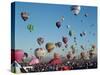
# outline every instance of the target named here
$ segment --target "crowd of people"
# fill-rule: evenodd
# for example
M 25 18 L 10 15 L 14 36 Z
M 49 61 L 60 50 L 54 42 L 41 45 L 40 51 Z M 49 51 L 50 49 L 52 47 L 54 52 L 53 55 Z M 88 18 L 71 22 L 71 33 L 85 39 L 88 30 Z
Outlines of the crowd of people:
M 58 64 L 52 64 L 44 63 L 40 63 L 33 65 L 31 65 L 31 68 L 26 68 L 27 71 L 25 71 L 23 64 L 21 70 L 22 73 L 31 72 L 40 72 L 53 71 L 61 71 L 72 70 L 85 69 L 90 69 L 97 68 L 97 60 L 95 57 L 94 59 L 88 60 L 69 60 L 62 62 L 64 63 Z

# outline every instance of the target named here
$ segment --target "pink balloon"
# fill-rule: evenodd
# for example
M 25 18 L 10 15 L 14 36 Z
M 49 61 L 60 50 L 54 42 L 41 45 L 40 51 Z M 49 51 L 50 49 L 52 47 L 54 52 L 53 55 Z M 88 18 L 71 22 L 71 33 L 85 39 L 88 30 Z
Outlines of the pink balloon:
M 35 58 L 34 58 L 29 62 L 29 66 L 30 65 L 38 64 L 39 63 L 39 59 Z
M 15 60 L 20 63 L 20 61 L 21 63 L 24 56 L 24 51 L 22 50 L 16 50 L 15 53 Z
M 10 59 L 15 59 L 12 61 L 18 61 L 16 62 L 21 63 L 24 56 L 24 51 L 19 49 L 15 49 L 17 50 L 12 49 L 11 53 L 12 57 L 11 55 L 12 58 Z

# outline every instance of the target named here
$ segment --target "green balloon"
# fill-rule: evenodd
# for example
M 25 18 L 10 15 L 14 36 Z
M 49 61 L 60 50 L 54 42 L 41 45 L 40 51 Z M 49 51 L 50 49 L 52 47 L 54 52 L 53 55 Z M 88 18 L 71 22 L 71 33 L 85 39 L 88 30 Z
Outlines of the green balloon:
M 27 25 L 27 29 L 31 32 L 32 32 L 34 28 L 32 24 L 28 24 L 30 25 Z

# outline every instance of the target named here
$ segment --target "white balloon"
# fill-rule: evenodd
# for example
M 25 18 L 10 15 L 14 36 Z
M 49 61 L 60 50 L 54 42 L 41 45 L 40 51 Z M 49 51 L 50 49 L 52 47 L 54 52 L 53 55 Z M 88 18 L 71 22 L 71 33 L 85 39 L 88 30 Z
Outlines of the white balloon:
M 71 8 L 71 12 L 72 11 L 74 15 L 78 15 L 80 13 L 81 7 L 77 5 L 73 5 Z
M 37 48 L 35 51 L 35 56 L 38 58 L 44 57 L 46 54 L 46 50 L 45 50 L 42 48 Z

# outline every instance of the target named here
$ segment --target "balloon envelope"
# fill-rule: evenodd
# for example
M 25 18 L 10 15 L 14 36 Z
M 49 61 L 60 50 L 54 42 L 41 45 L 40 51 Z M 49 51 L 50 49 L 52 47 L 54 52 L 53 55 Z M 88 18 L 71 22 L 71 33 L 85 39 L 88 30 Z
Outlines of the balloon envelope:
M 65 44 L 67 44 L 68 40 L 68 38 L 67 37 L 63 37 L 62 40 L 64 43 Z
M 84 50 L 84 46 L 83 45 L 79 46 Z
M 83 16 L 88 17 L 88 14 L 87 13 Z
M 58 21 L 56 23 L 57 28 L 60 28 L 61 27 L 61 23 L 62 22 Z
M 81 32 L 80 34 L 81 38 L 83 35 Z
M 53 59 L 48 63 L 53 65 L 60 64 L 62 63 L 61 59 L 55 58 L 57 59 Z
M 85 52 L 81 52 L 80 55 L 80 56 L 81 59 L 85 59 L 86 57 L 86 53 Z
M 25 55 L 23 56 L 28 57 L 28 54 L 26 53 L 23 54 Z
M 11 59 L 15 60 L 19 63 L 21 63 L 24 56 L 24 51 L 19 49 L 15 49 L 17 50 L 12 50 L 11 53 Z
M 89 50 L 89 55 L 91 59 L 96 53 L 94 50 Z
M 27 29 L 31 32 L 32 32 L 34 28 L 32 24 L 28 24 L 27 27 Z
M 29 57 L 28 57 L 24 57 L 23 59 L 23 63 L 27 64 L 33 59 Z
M 53 64 L 53 65 L 57 64 L 61 64 L 62 62 L 62 61 L 59 54 L 58 53 L 54 53 L 54 58 L 50 60 L 52 61 L 49 62 L 49 64 Z
M 80 6 L 76 5 L 72 5 L 74 6 L 71 6 L 71 11 L 72 11 L 74 15 L 78 15 L 80 12 L 80 8 L 81 10 Z
M 39 45 L 43 44 L 44 42 L 44 38 L 40 37 L 36 39 L 38 40 L 37 41 Z
M 67 55 L 66 55 L 68 60 L 70 60 L 74 59 L 75 56 L 70 50 Z
M 74 32 L 71 30 L 69 30 L 69 35 L 70 37 L 74 35 Z
M 85 37 L 86 33 L 86 32 L 82 32 L 82 33 Z
M 60 58 L 60 55 L 58 53 L 54 53 L 54 58 Z
M 92 45 L 93 50 L 97 47 L 94 45 Z
M 36 49 L 35 50 L 35 55 L 37 58 L 41 58 L 45 56 L 46 55 L 46 51 L 42 48 L 38 48 Z
M 50 42 L 46 44 L 46 48 L 48 52 L 51 52 L 55 47 L 56 46 L 52 43 Z
M 61 21 L 64 21 L 64 16 L 62 16 L 61 19 Z
M 26 12 L 21 12 L 21 16 L 24 21 L 26 21 L 29 17 L 28 13 Z
M 67 25 L 68 30 L 70 27 L 70 25 Z
M 72 52 L 74 55 L 76 48 L 75 50 L 75 45 L 71 45 Z
M 30 65 L 38 64 L 39 63 L 39 59 L 35 58 L 31 58 L 33 59 L 29 62 L 29 66 Z
M 59 49 L 62 45 L 62 42 L 58 42 L 54 44 L 56 45 L 55 46 L 59 47 Z

